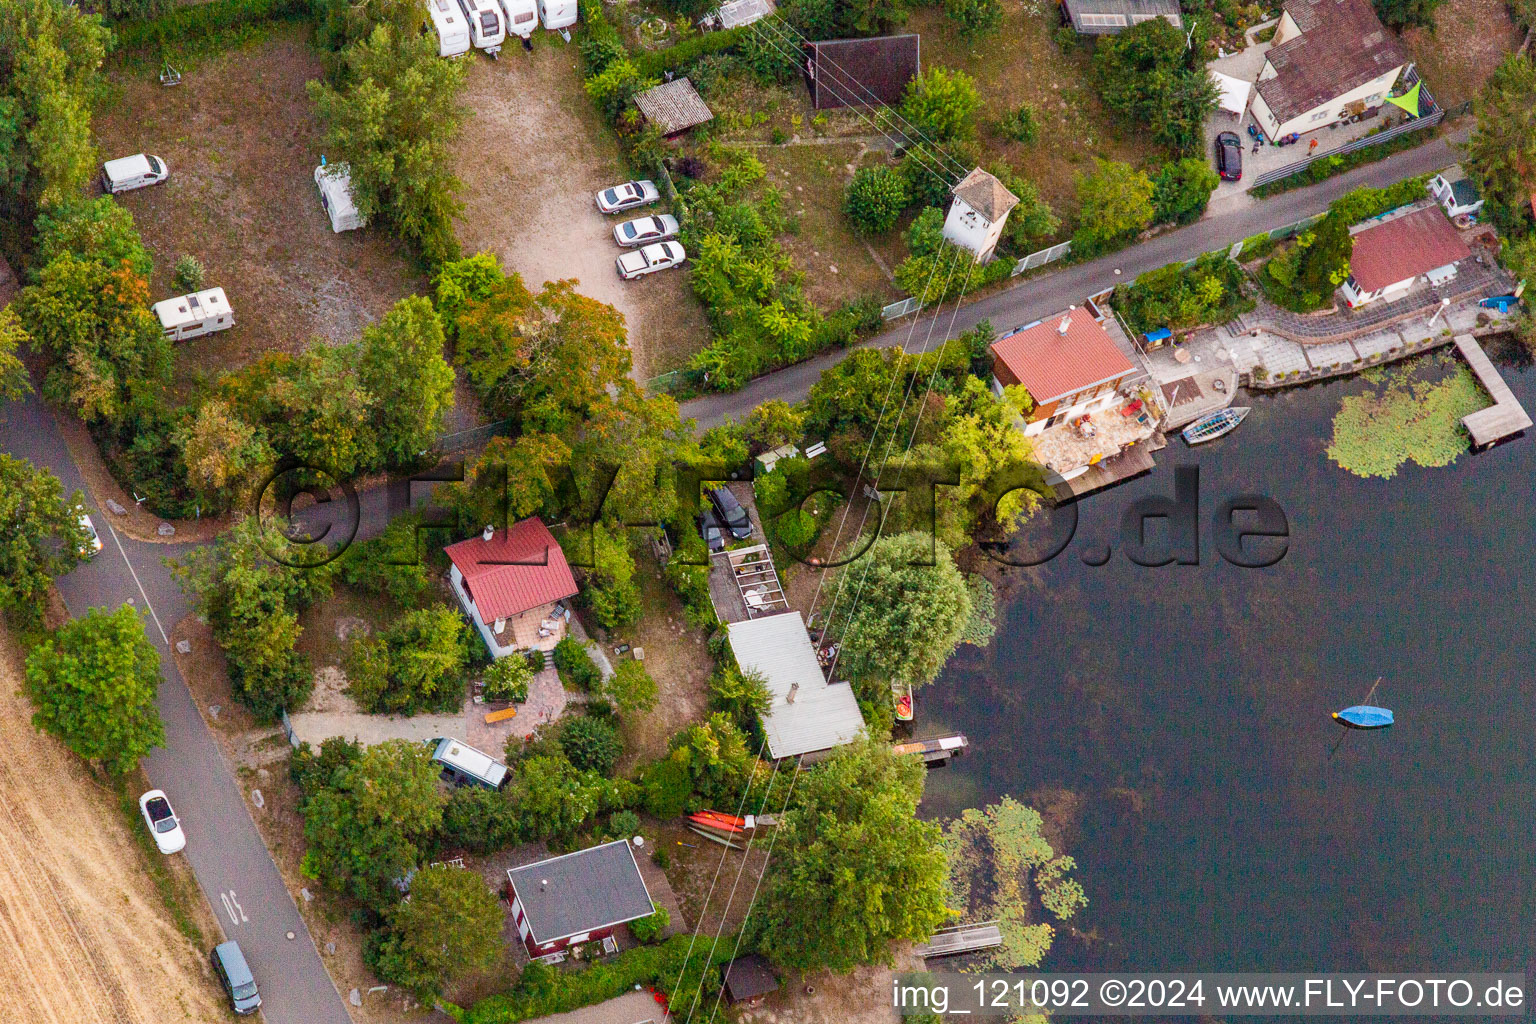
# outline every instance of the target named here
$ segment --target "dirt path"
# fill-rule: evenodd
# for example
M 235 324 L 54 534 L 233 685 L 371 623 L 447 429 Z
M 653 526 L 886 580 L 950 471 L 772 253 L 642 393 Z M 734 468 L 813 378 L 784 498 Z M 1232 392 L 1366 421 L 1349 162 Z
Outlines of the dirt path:
M 613 262 L 621 251 L 612 239 L 612 227 L 626 217 L 606 218 L 595 209 L 593 197 L 598 190 L 629 178 L 613 134 L 601 122 L 581 89 L 576 49 L 555 40 L 540 39 L 532 55 L 510 46 L 498 62 L 475 59 L 462 100 L 473 112 L 460 138 L 458 173 L 465 186 L 458 235 L 465 252 L 492 251 L 535 290 L 546 281 L 577 278 L 581 293 L 617 307 L 626 318 L 636 380 L 682 366 L 706 342 L 707 328 L 684 271 L 666 271 L 628 283 L 618 279 Z
M 19 694 L 22 661 L 9 635 L 0 628 L 0 992 L 5 992 L 5 1019 L 32 1024 L 159 1024 L 174 1021 L 220 1022 L 228 1017 L 202 954 L 177 929 L 141 865 L 138 842 L 128 834 L 114 799 L 60 743 L 31 729 L 30 708 Z

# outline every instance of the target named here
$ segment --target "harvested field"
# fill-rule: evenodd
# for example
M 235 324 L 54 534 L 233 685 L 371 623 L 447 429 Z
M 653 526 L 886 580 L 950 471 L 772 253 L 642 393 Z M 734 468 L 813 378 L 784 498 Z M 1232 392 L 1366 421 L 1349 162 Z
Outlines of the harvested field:
M 615 140 L 582 91 L 576 48 L 551 37 L 541 37 L 531 54 L 509 45 L 501 61 L 474 60 L 463 99 L 473 113 L 459 141 L 458 174 L 465 184 L 458 236 L 465 252 L 495 251 L 508 271 L 518 271 L 532 289 L 547 281 L 576 278 L 581 293 L 612 305 L 625 315 L 636 380 L 681 367 L 707 342 L 708 326 L 688 283 L 688 272 L 667 271 L 626 283 L 618 278 L 613 262 L 621 251 L 612 238 L 612 226 L 632 217 L 661 211 L 660 206 L 606 218 L 595 209 L 595 192 L 631 178 Z
M 132 212 L 157 265 L 152 290 L 156 298 L 172 295 L 171 275 L 176 258 L 191 253 L 205 263 L 207 285 L 225 287 L 238 322 L 234 329 L 177 344 L 177 380 L 181 386 L 245 364 L 270 351 L 300 351 L 316 336 L 332 341 L 349 341 L 399 299 L 427 286 L 402 245 L 382 227 L 333 234 L 311 178 L 322 152 L 321 130 L 304 85 L 322 73 L 302 27 L 282 27 L 259 43 L 212 58 L 188 72 L 180 87 L 165 89 L 139 69 L 118 72 L 112 91 L 93 116 L 100 148 L 107 157 L 146 152 L 163 157 L 172 172 L 164 184 L 120 195 L 119 201 Z
M 177 928 L 145 870 L 140 844 L 129 833 L 115 796 L 57 741 L 32 729 L 30 707 L 19 693 L 22 657 L 10 635 L 0 628 L 0 991 L 5 992 L 6 1020 L 26 1024 L 155 1024 L 180 1021 L 217 1022 L 229 1016 L 203 954 Z M 188 913 L 204 913 L 201 902 Z

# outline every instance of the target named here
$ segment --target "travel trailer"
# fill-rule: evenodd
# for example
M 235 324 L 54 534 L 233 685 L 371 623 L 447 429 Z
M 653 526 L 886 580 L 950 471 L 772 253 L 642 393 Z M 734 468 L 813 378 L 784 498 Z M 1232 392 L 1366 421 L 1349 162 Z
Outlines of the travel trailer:
M 466 53 L 470 48 L 470 31 L 467 21 L 454 0 L 426 0 L 427 9 L 439 40 L 439 56 L 444 57 L 455 57 Z
M 538 26 L 538 0 L 499 0 L 506 19 L 506 30 L 508 34 L 518 36 L 526 41 Z
M 507 767 L 488 755 L 452 737 L 432 739 L 426 742 L 432 751 L 430 759 L 438 764 L 443 778 L 457 785 L 480 785 L 493 790 L 501 788 L 508 781 L 509 775 Z
M 575 24 L 578 16 L 578 7 L 577 0 L 538 0 L 540 20 L 546 30 L 561 30 Z
M 214 288 L 155 303 L 152 308 L 161 325 L 165 336 L 174 341 L 191 338 L 228 329 L 234 325 L 233 314 L 223 288 Z
M 459 6 L 468 22 L 472 41 L 475 47 L 484 50 L 494 58 L 499 52 L 506 36 L 506 28 L 503 13 L 496 0 L 458 0 Z
M 102 183 L 104 191 L 115 194 L 159 183 L 168 177 L 168 168 L 159 157 L 143 154 L 131 156 L 105 162 L 103 166 Z
M 323 161 L 314 170 L 314 179 L 318 189 L 322 205 L 330 219 L 333 232 L 355 230 L 366 226 L 366 218 L 360 215 L 352 199 L 348 166 L 344 164 L 327 166 Z

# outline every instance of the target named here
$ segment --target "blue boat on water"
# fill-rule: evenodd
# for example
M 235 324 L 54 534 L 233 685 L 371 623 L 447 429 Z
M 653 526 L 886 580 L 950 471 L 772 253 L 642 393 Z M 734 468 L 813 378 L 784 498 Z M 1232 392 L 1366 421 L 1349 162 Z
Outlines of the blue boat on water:
M 1334 720 L 1347 727 L 1366 730 L 1390 727 L 1394 722 L 1394 714 L 1390 709 L 1366 705 L 1356 705 L 1333 714 Z

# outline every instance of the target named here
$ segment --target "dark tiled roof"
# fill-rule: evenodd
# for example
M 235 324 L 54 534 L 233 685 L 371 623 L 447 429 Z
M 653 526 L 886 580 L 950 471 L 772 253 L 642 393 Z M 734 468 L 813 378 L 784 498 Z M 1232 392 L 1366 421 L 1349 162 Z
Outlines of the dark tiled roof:
M 994 368 L 1003 384 L 1015 382 L 1024 385 L 1037 405 L 1050 402 L 1130 373 L 1135 369 L 1110 336 L 1085 310 L 1078 309 L 1052 317 L 1000 339 L 990 347 L 994 357 Z M 1064 317 L 1070 319 L 1064 336 L 1059 330 Z
M 821 109 L 882 104 L 893 106 L 898 105 L 907 85 L 920 71 L 920 36 L 915 33 L 897 36 L 805 43 L 805 73 L 814 108 Z
M 1400 47 L 1378 19 L 1370 0 L 1289 0 L 1283 5 L 1302 33 L 1270 49 L 1265 57 L 1276 73 L 1275 77 L 1259 79 L 1255 87 L 1277 121 L 1282 124 L 1406 63 Z
M 733 1001 L 752 999 L 776 990 L 778 982 L 766 960 L 756 953 L 736 958 L 726 966 L 722 975 L 729 999 Z
M 627 840 L 616 841 L 510 870 L 509 877 L 537 944 L 543 944 L 647 916 L 655 909 Z
M 690 79 L 685 76 L 661 84 L 635 95 L 634 102 L 647 121 L 654 125 L 665 135 L 671 135 L 711 120 L 714 115 L 692 85 Z
M 978 167 L 968 174 L 953 190 L 954 195 L 979 213 L 992 224 L 1004 218 L 1020 201 L 992 174 Z
M 1469 206 L 1475 204 L 1482 198 L 1477 185 L 1469 177 L 1463 177 L 1451 183 L 1452 195 L 1457 206 Z
M 448 546 L 445 550 L 466 581 L 471 596 L 484 622 L 488 624 L 575 595 L 578 590 L 564 554 L 545 525 L 537 517 L 516 522 L 508 529 L 495 531 L 490 542 L 479 536 Z
M 1438 205 L 1431 204 L 1360 230 L 1352 236 L 1351 274 L 1360 290 L 1371 292 L 1468 257 L 1470 251 Z

